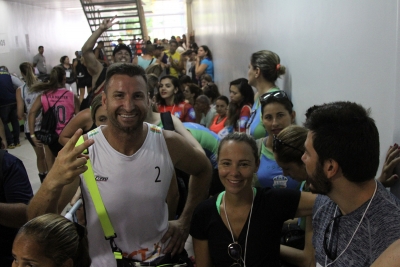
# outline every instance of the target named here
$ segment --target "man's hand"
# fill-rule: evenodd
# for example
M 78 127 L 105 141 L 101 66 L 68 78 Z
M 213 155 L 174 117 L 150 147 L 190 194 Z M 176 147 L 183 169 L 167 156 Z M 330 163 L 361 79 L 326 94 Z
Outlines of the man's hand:
M 383 166 L 381 175 L 378 179 L 385 187 L 389 187 L 393 186 L 398 179 L 399 178 L 397 174 L 393 174 L 395 168 L 400 162 L 400 148 L 398 144 L 394 144 L 393 146 L 390 146 L 387 152 L 385 162 Z
M 179 220 L 169 221 L 169 227 L 167 232 L 166 232 L 161 240 L 162 243 L 164 243 L 170 238 L 171 238 L 168 245 L 164 250 L 163 253 L 167 253 L 171 252 L 172 256 L 182 251 L 189 234 L 189 225 L 185 225 L 182 221 L 178 219 Z
M 93 139 L 88 139 L 82 144 L 76 147 L 75 146 L 78 140 L 82 133 L 82 129 L 78 129 L 72 137 L 66 144 L 62 150 L 60 150 L 52 168 L 46 178 L 47 179 L 53 176 L 59 185 L 66 185 L 71 183 L 81 174 L 87 170 L 86 164 L 88 156 L 82 155 L 82 152 L 94 143 Z
M 99 25 L 99 29 L 103 30 L 104 31 L 105 31 L 114 25 L 118 23 L 119 23 L 119 21 L 113 22 L 114 20 L 117 16 L 116 14 L 114 17 L 110 19 L 106 19 L 102 21 L 103 22 Z

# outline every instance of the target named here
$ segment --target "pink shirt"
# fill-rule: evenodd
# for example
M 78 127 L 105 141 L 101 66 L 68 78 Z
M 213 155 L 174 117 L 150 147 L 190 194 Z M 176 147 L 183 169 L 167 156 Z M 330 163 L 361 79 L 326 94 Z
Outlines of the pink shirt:
M 75 113 L 75 109 L 74 94 L 70 91 L 64 88 L 60 88 L 56 91 L 52 91 L 42 94 L 41 98 L 41 102 L 45 113 L 49 108 L 49 103 L 51 107 L 55 105 L 56 116 L 57 118 L 57 124 L 56 131 L 58 136 L 70 120 L 71 120 Z M 60 100 L 57 102 L 58 98 Z

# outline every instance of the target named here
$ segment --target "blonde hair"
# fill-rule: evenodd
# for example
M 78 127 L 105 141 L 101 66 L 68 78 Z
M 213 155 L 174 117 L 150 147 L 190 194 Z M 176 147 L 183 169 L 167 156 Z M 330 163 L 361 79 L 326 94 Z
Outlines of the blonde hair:
M 250 61 L 254 69 L 258 67 L 260 70 L 263 78 L 268 81 L 274 83 L 282 75 L 286 73 L 286 67 L 280 64 L 280 57 L 275 53 L 271 51 L 267 50 L 262 50 L 252 54 Z
M 294 125 L 290 125 L 282 130 L 276 137 L 278 139 L 284 143 L 278 151 L 274 150 L 277 157 L 280 161 L 287 163 L 294 162 L 301 165 L 303 164 L 301 158 L 304 152 L 304 144 L 309 130 L 303 127 Z M 296 147 L 298 149 L 292 149 Z
M 29 88 L 38 81 L 34 73 L 34 70 L 32 64 L 28 62 L 24 62 L 20 64 L 19 68 L 21 72 L 24 77 L 26 84 L 28 87 Z
M 63 81 L 66 74 L 64 68 L 60 66 L 55 66 L 52 70 L 50 74 L 50 81 L 46 83 L 35 83 L 31 89 L 32 92 L 45 92 L 53 90 L 55 91 L 56 90 L 60 87 L 64 86 Z

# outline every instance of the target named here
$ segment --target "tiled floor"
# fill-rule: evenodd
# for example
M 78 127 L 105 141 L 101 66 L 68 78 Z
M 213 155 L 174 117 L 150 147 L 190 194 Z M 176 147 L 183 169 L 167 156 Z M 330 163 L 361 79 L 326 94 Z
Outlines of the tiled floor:
M 32 147 L 29 142 L 25 139 L 25 135 L 21 132 L 20 140 L 21 146 L 14 149 L 8 149 L 9 153 L 17 157 L 22 161 L 25 166 L 30 181 L 32 186 L 33 192 L 36 193 L 40 186 L 40 181 L 38 175 L 37 167 L 36 162 L 36 155 Z M 185 245 L 185 248 L 190 256 L 194 255 L 193 250 L 192 239 L 190 235 Z

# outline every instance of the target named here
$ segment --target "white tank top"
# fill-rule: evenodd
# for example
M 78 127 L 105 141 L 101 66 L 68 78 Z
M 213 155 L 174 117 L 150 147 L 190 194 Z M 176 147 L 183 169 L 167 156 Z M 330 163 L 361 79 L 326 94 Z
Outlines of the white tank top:
M 21 94 L 24 101 L 26 107 L 27 113 L 28 114 L 33 104 L 37 97 L 41 95 L 41 93 L 33 92 L 29 92 L 29 89 L 25 82 L 21 89 Z M 35 126 L 34 130 L 36 131 L 40 130 L 42 117 L 42 112 L 39 112 L 36 117 L 35 122 Z M 25 133 L 29 133 L 29 129 L 28 120 L 27 118 L 24 125 Z
M 101 126 L 88 133 L 88 138 L 94 139 L 95 143 L 88 149 L 98 187 L 112 224 L 117 235 L 115 242 L 122 251 L 126 257 L 142 261 L 152 259 L 163 254 L 159 254 L 168 244 L 161 244 L 160 240 L 168 228 L 168 209 L 166 199 L 174 169 L 161 128 L 154 125 L 147 124 L 148 131 L 147 136 L 141 148 L 133 155 L 127 156 L 116 151 L 108 142 L 103 135 Z M 92 261 L 92 266 L 116 266 L 116 262 L 111 249 L 109 241 L 105 240 L 102 228 L 84 180 L 81 177 L 81 186 L 85 209 L 89 243 L 89 250 Z

